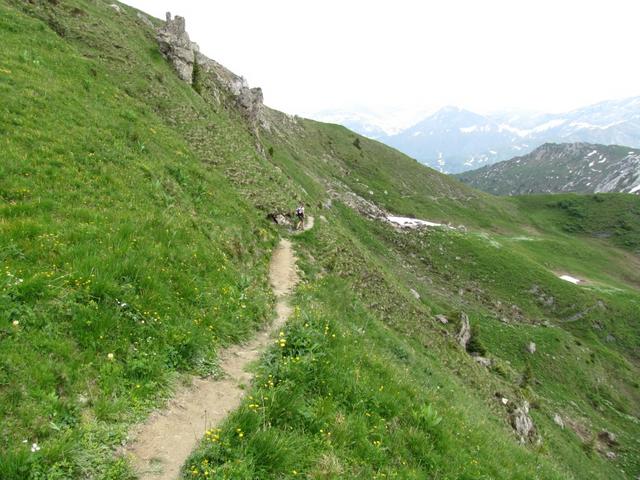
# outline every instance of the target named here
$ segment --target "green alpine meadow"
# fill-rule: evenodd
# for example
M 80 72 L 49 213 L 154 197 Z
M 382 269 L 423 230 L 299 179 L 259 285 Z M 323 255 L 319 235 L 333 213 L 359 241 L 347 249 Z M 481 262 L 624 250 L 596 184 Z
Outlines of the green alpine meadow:
M 236 402 L 220 422 L 211 423 L 212 409 L 193 421 L 195 447 L 179 463 L 179 479 L 522 479 L 635 479 L 640 477 L 640 196 L 625 193 L 547 194 L 500 197 L 471 188 L 387 146 L 342 127 L 283 113 L 263 105 L 262 92 L 199 51 L 188 37 L 189 18 L 157 19 L 128 6 L 108 0 L 1 0 L 0 5 L 0 480 L 121 480 L 168 478 L 164 450 L 142 460 L 135 446 L 155 419 L 172 416 L 176 394 L 186 398 L 202 382 L 237 393 Z M 272 275 L 277 249 L 290 244 L 297 265 L 284 275 L 296 280 L 284 294 Z M 238 381 L 226 367 L 231 352 L 240 358 L 259 334 L 267 339 Z M 176 429 L 157 430 L 148 441 L 178 446 Z M 303 230 L 296 231 L 298 205 L 304 205 Z M 283 311 L 286 322 L 274 329 L 273 322 Z

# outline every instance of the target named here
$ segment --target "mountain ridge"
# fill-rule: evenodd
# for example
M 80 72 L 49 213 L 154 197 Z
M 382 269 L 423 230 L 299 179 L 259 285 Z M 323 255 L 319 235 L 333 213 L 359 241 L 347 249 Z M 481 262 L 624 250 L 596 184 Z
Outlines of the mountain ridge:
M 518 195 L 536 193 L 560 193 L 565 192 L 588 193 L 601 193 L 612 192 L 635 193 L 640 192 L 640 150 L 618 145 L 602 145 L 583 143 L 545 143 L 529 154 L 456 175 L 461 181 L 486 192 L 498 195 Z
M 604 101 L 558 114 L 534 112 L 500 112 L 481 115 L 458 107 L 444 107 L 411 126 L 391 135 L 382 133 L 369 123 L 365 126 L 353 120 L 347 123 L 364 136 L 375 132 L 373 137 L 400 150 L 425 164 L 445 173 L 458 173 L 512 158 L 529 152 L 546 142 L 584 142 L 591 143 L 629 145 L 636 148 L 640 147 L 640 97 L 630 97 L 624 99 Z

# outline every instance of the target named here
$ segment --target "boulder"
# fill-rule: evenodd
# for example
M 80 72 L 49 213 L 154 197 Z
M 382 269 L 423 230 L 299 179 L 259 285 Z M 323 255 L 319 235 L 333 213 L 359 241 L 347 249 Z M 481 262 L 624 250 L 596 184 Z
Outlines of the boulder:
M 536 344 L 533 342 L 529 342 L 527 346 L 527 350 L 530 354 L 534 354 L 536 351 Z
M 610 446 L 616 446 L 618 443 L 617 438 L 615 434 L 606 430 L 602 430 L 598 435 L 598 438 L 601 442 L 606 444 Z
M 492 363 L 491 359 L 481 356 L 473 356 L 474 360 L 479 364 L 484 367 L 489 367 L 493 364 Z
M 511 414 L 511 424 L 519 438 L 521 443 L 533 440 L 535 436 L 535 427 L 531 418 L 529 415 L 529 403 L 525 400 L 521 407 L 516 408 Z
M 461 312 L 460 317 L 461 324 L 460 325 L 460 329 L 458 334 L 456 338 L 458 342 L 462 347 L 466 349 L 468 343 L 471 337 L 471 329 L 469 319 L 466 313 Z
M 553 418 L 554 422 L 563 429 L 564 429 L 565 425 L 563 420 L 561 416 L 557 413 L 555 413 Z
M 419 293 L 415 290 L 414 289 L 410 289 L 411 294 L 418 300 L 421 298 Z
M 442 324 L 448 324 L 449 321 L 448 320 L 446 316 L 441 314 L 439 314 L 435 316 L 435 319 Z
M 118 13 L 122 13 L 122 10 L 120 6 L 116 4 L 111 4 L 108 6 Z
M 275 214 L 270 214 L 269 217 L 278 225 L 291 227 L 292 223 L 289 218 L 288 218 L 284 215 L 280 213 L 273 213 Z
M 614 460 L 617 458 L 617 454 L 615 452 L 611 451 L 607 451 L 605 454 L 606 458 L 610 460 Z

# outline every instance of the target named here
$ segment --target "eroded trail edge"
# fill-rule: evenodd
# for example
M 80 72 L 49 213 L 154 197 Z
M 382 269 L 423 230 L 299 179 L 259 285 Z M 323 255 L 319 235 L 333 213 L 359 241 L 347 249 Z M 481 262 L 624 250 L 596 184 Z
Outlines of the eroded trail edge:
M 268 328 L 260 332 L 249 342 L 220 351 L 220 365 L 225 373 L 225 379 L 219 380 L 194 378 L 191 386 L 178 391 L 163 410 L 155 412 L 132 435 L 133 441 L 125 448 L 140 479 L 173 480 L 178 479 L 181 468 L 204 434 L 206 430 L 218 424 L 232 411 L 238 407 L 245 392 L 241 385 L 249 385 L 253 375 L 245 371 L 248 364 L 256 360 L 269 344 L 271 335 L 282 327 L 291 313 L 288 296 L 298 281 L 295 255 L 290 240 L 282 239 L 272 255 L 269 270 L 269 280 L 277 299 L 275 320 Z

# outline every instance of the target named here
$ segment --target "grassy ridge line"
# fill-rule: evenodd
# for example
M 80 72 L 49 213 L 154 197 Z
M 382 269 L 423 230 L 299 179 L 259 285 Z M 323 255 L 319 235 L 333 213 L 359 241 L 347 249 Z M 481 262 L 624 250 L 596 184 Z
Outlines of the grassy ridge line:
M 244 338 L 270 317 L 272 299 L 266 280 L 267 262 L 275 237 L 254 209 L 230 187 L 227 180 L 201 160 L 172 128 L 114 78 L 101 61 L 89 59 L 41 21 L 24 15 L 17 9 L 3 3 L 0 18 L 4 54 L 0 60 L 0 141 L 3 157 L 0 167 L 0 359 L 0 451 L 0 478 L 127 478 L 125 461 L 113 459 L 111 449 L 126 437 L 126 426 L 167 394 L 171 381 L 179 371 L 206 373 L 216 371 L 215 348 Z M 192 89 L 176 82 L 168 88 L 188 99 Z M 112 12 L 106 5 L 75 2 L 80 6 Z M 168 74 L 168 67 L 162 61 L 159 74 Z M 41 450 L 29 452 L 34 442 Z

